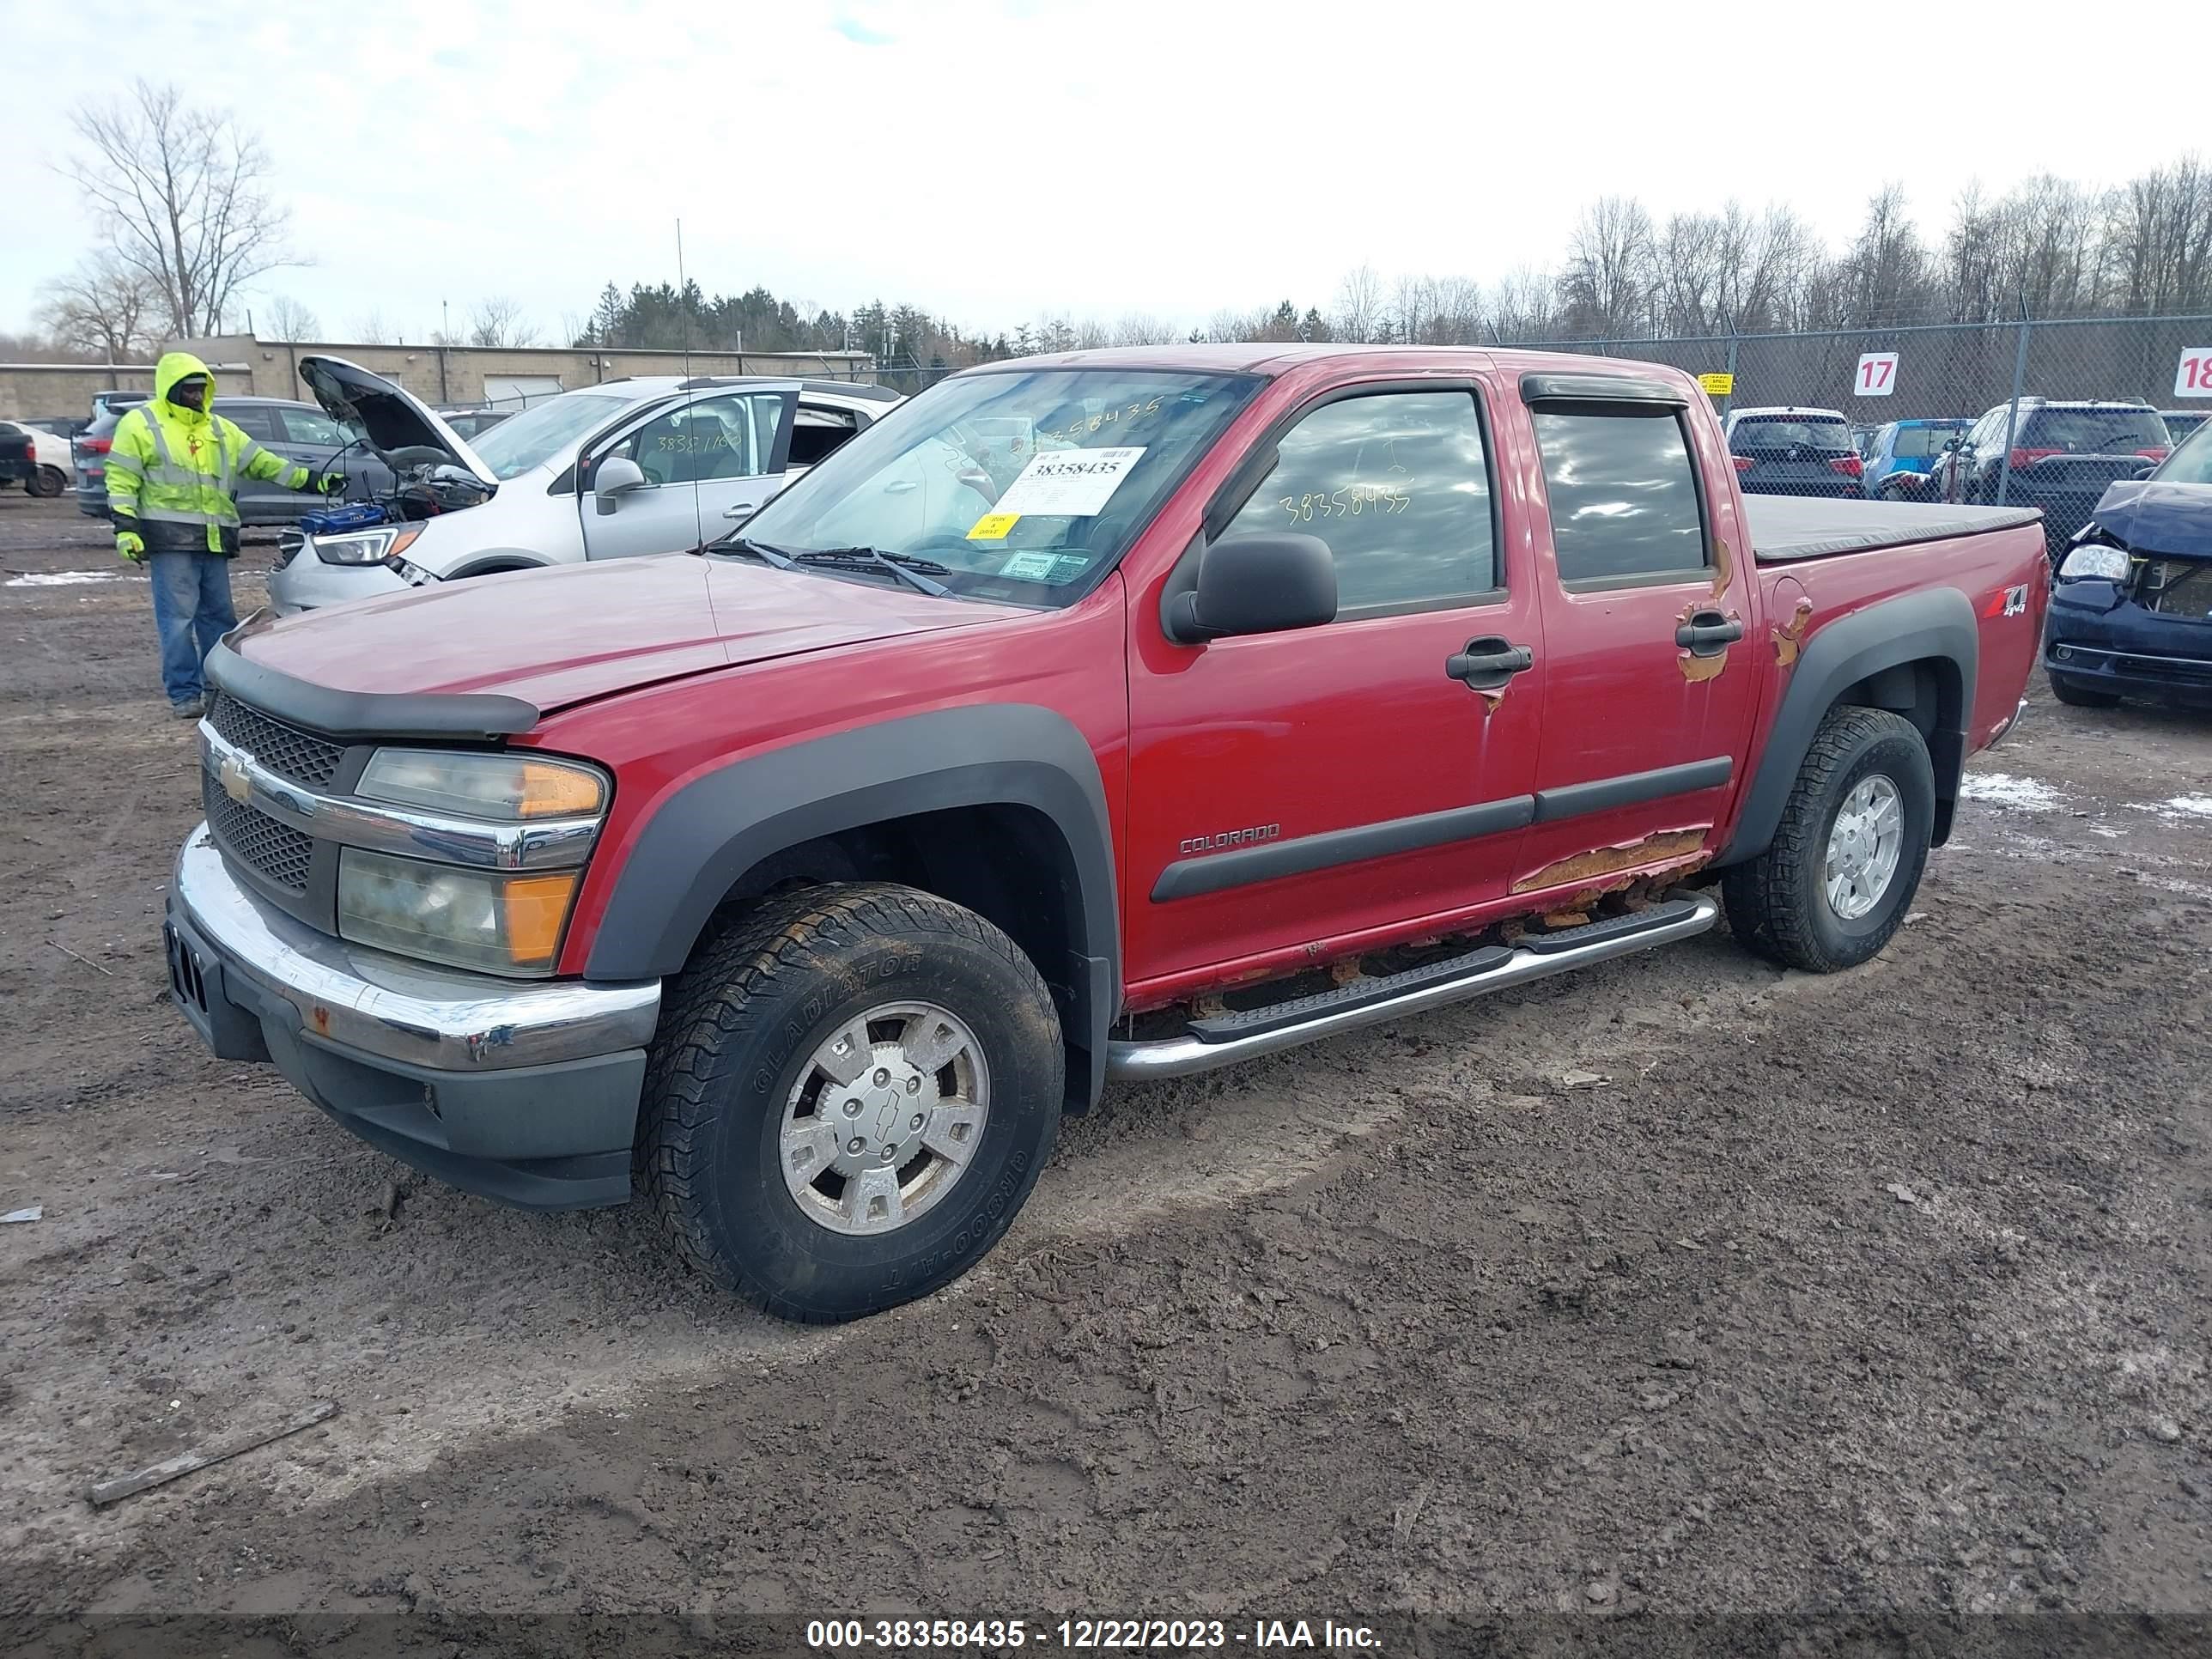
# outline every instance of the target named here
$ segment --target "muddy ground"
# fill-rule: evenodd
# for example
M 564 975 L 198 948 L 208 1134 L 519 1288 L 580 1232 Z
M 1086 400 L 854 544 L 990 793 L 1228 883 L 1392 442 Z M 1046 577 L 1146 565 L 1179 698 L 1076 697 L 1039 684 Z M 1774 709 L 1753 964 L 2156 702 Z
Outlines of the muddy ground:
M 929 1302 L 837 1331 L 796 1331 L 738 1310 L 675 1266 L 640 1212 L 532 1217 L 456 1194 L 368 1150 L 302 1103 L 271 1072 L 211 1060 L 166 1004 L 157 926 L 172 852 L 198 815 L 191 728 L 166 717 L 143 578 L 24 584 L 27 576 L 118 571 L 98 526 L 15 493 L 0 501 L 0 777 L 6 779 L 0 983 L 9 1043 L 0 1096 L 0 1212 L 43 1207 L 0 1235 L 0 1622 L 108 1612 L 689 1614 L 702 1631 L 744 1613 L 1212 1615 L 1791 1611 L 1891 1618 L 2037 1610 L 2212 1612 L 2212 1391 L 2206 1371 L 2212 1230 L 2212 720 L 2144 708 L 2089 714 L 2036 697 L 2017 737 L 1979 762 L 1954 844 L 1934 855 L 1913 921 L 1877 963 L 1832 979 L 1788 975 L 1738 952 L 1724 935 L 1190 1083 L 1122 1090 L 1067 1131 L 1024 1216 L 981 1272 Z M 321 1397 L 339 1407 L 322 1427 L 100 1511 L 83 1485 L 277 1419 Z M 58 1653 L 100 1640 L 82 1624 L 49 1636 Z

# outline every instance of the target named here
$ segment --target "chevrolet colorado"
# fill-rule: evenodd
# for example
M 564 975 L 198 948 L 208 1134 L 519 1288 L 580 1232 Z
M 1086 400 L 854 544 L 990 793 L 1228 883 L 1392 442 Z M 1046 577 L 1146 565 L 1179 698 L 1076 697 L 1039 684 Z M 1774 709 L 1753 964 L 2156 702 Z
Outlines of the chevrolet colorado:
M 1650 364 L 1501 351 L 1253 345 L 1096 352 L 998 363 L 957 375 L 872 425 L 732 534 L 693 553 L 529 572 L 240 626 L 210 659 L 216 696 L 200 732 L 206 819 L 181 849 L 165 922 L 175 997 L 218 1055 L 272 1061 L 318 1106 L 392 1155 L 469 1190 L 526 1206 L 654 1203 L 682 1255 L 736 1293 L 801 1321 L 855 1317 L 939 1287 L 984 1255 L 1031 1191 L 1065 1111 L 1085 1109 L 1112 1080 L 1192 1073 L 1698 934 L 1723 915 L 1752 950 L 1816 972 L 1864 962 L 1899 927 L 1931 846 L 1948 835 L 1964 760 L 2009 727 L 2037 651 L 2050 575 L 2033 511 L 1741 495 L 1719 422 L 1688 376 Z

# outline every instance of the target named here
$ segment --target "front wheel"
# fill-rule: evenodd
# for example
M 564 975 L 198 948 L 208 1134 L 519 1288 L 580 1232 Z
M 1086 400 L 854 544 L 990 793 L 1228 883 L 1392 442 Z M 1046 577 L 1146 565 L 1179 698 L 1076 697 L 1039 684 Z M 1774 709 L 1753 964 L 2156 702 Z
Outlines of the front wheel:
M 859 883 L 775 894 L 707 943 L 673 983 L 648 1066 L 638 1154 L 641 1180 L 684 1257 L 718 1283 L 772 1314 L 805 1322 L 836 1322 L 887 1309 L 941 1287 L 974 1266 L 1007 1229 L 1050 1153 L 1062 1105 L 1063 1060 L 1056 1010 L 1034 966 L 1004 933 L 969 910 L 913 888 Z
M 1808 971 L 1832 972 L 1862 963 L 1883 949 L 1899 927 L 1923 872 L 1932 834 L 1935 799 L 1932 765 L 1922 735 L 1907 720 L 1886 711 L 1845 706 L 1829 711 L 1804 759 L 1769 848 L 1760 856 L 1725 872 L 1723 895 L 1732 928 L 1742 944 L 1773 959 Z

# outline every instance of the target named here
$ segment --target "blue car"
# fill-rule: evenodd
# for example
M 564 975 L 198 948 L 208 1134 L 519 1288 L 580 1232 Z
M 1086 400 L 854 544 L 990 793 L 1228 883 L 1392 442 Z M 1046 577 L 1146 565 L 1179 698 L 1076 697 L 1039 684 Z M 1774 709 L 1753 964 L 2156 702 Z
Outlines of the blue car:
M 1869 499 L 1917 501 L 1923 483 L 1948 440 L 1960 436 L 1974 423 L 1969 418 L 1894 420 L 1873 432 L 1865 450 L 1862 488 Z
M 2128 696 L 2212 711 L 2212 422 L 2202 426 L 2147 478 L 2111 483 L 2059 563 L 2046 626 L 2044 660 L 2050 684 L 2059 702 L 2078 706 L 2106 707 Z

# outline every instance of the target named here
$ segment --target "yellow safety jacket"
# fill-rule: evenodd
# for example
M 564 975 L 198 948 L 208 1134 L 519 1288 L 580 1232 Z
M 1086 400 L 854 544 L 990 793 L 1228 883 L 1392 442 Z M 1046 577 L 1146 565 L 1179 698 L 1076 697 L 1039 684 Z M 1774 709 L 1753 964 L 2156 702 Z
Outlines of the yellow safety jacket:
M 158 360 L 152 400 L 129 409 L 115 428 L 105 471 L 108 503 L 118 532 L 135 531 L 143 538 L 149 553 L 181 551 L 236 554 L 240 521 L 233 491 L 239 475 L 304 489 L 312 477 L 309 470 L 264 448 L 233 422 L 210 410 L 216 394 L 213 377 L 202 361 L 189 354 L 172 351 Z M 195 410 L 167 401 L 175 384 L 192 375 L 208 376 L 207 409 Z

